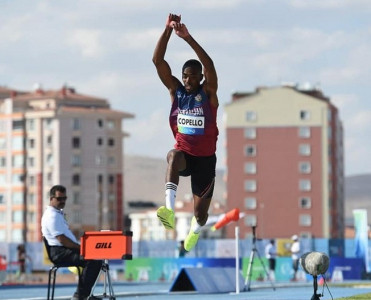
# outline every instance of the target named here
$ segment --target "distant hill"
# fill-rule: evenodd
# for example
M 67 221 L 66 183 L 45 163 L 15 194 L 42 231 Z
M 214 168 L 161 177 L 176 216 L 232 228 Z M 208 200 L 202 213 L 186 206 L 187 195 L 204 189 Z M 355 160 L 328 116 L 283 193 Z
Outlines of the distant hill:
M 371 174 L 364 174 L 351 176 L 345 178 L 345 215 L 348 225 L 354 225 L 352 221 L 353 219 L 353 215 L 352 213 L 353 209 L 367 209 L 368 213 L 368 224 L 371 224 Z
M 124 157 L 124 174 L 125 178 L 124 183 L 125 202 L 153 202 L 157 205 L 164 205 L 164 194 L 165 176 L 167 164 L 164 157 L 163 159 L 139 156 L 132 156 L 128 155 Z M 348 224 L 353 225 L 352 218 L 353 220 L 352 209 L 364 208 L 368 210 L 368 216 L 369 224 L 371 224 L 371 174 L 349 176 L 345 178 L 345 216 Z M 224 193 L 225 193 L 224 170 L 217 170 L 214 198 L 225 205 Z M 189 197 L 191 194 L 190 182 L 189 178 L 185 178 L 181 177 L 178 188 L 177 197 L 180 200 Z

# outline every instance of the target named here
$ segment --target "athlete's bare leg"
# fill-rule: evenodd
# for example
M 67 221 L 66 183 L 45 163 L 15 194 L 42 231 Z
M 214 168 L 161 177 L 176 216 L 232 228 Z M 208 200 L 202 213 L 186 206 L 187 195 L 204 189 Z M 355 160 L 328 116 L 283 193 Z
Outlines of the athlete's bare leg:
M 211 201 L 212 198 L 202 198 L 196 195 L 193 195 L 194 203 L 194 215 L 196 219 L 198 224 L 201 226 L 205 225 L 206 221 L 207 223 L 208 216 L 208 212 Z
M 183 152 L 175 149 L 173 149 L 168 152 L 167 157 L 168 166 L 167 168 L 166 179 L 165 177 L 166 182 L 171 182 L 177 185 L 179 184 L 179 171 L 183 171 L 186 167 L 186 163 L 185 158 Z

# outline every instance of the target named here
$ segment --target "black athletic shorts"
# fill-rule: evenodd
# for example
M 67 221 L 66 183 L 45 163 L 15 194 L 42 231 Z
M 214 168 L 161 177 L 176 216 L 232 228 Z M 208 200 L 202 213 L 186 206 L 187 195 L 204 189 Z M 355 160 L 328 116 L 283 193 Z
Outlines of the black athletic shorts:
M 179 172 L 179 176 L 191 176 L 191 183 L 192 193 L 202 198 L 211 198 L 213 194 L 214 188 L 215 179 L 216 159 L 216 155 L 209 156 L 205 157 L 201 157 L 193 156 L 183 152 L 186 162 L 186 169 Z

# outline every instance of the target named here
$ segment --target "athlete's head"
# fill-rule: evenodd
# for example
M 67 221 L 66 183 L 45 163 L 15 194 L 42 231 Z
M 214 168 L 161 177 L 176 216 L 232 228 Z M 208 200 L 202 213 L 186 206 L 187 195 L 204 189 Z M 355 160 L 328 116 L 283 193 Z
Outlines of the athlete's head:
M 185 88 L 188 93 L 192 93 L 197 91 L 198 90 L 200 85 L 203 78 L 202 69 L 202 65 L 199 61 L 194 59 L 189 59 L 191 60 L 186 61 L 183 66 L 182 69 L 182 80 Z

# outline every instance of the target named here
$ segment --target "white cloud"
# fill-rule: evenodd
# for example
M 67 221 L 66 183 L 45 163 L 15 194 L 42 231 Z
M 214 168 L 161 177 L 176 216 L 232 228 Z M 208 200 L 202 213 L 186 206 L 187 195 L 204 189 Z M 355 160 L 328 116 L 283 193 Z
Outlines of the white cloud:
M 68 37 L 68 42 L 70 45 L 78 47 L 83 57 L 90 58 L 95 58 L 101 56 L 104 52 L 104 47 L 101 45 L 104 44 L 100 41 L 102 34 L 101 30 L 77 29 L 78 30 L 73 30 L 71 36 Z
M 125 32 L 118 37 L 118 45 L 123 49 L 130 49 L 130 50 L 154 48 L 154 46 L 160 36 L 162 32 L 159 30 L 153 29 L 141 30 L 136 29 Z
M 29 15 L 25 15 L 15 18 L 9 18 L 3 19 L 1 24 L 0 25 L 0 34 L 2 42 L 1 41 L 0 48 L 8 45 L 10 42 L 10 44 L 21 41 L 21 39 L 25 36 L 24 27 L 31 21 L 32 17 Z
M 344 111 L 352 107 L 358 106 L 359 100 L 356 94 L 336 94 L 331 97 L 331 102 L 337 107 L 339 111 Z
M 320 81 L 325 83 L 329 85 L 336 85 L 341 84 L 345 82 L 355 81 L 360 75 L 361 73 L 359 69 L 349 66 L 351 67 L 331 68 L 325 69 L 321 71 L 320 70 L 319 77 Z
M 353 132 L 357 132 L 361 135 L 364 135 L 366 139 L 366 134 L 364 133 L 369 132 L 370 136 L 367 138 L 370 139 L 371 135 L 371 111 L 371 110 L 361 110 L 352 117 L 353 118 L 348 121 L 349 128 L 351 128 Z

